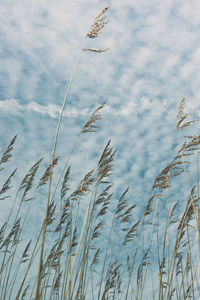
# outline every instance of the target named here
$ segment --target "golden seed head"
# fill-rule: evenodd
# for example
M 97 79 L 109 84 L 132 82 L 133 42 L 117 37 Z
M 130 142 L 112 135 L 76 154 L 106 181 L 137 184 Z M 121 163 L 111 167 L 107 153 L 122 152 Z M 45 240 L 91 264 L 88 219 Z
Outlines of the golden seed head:
M 86 38 L 88 37 L 91 38 L 96 38 L 100 32 L 101 30 L 107 23 L 105 14 L 106 12 L 110 7 L 110 5 L 109 5 L 105 7 L 95 19 L 91 27 L 89 32 L 87 33 Z

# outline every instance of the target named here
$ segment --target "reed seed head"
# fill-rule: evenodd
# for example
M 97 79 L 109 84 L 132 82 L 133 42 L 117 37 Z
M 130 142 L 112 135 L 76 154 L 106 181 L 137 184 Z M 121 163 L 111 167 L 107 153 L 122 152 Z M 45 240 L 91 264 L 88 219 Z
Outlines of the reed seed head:
M 106 18 L 105 14 L 110 7 L 110 5 L 109 5 L 105 7 L 95 19 L 91 27 L 89 32 L 87 33 L 86 38 L 89 37 L 87 38 L 92 38 L 92 39 L 97 37 L 99 34 L 102 28 L 107 24 L 107 19 L 106 21 L 107 17 Z

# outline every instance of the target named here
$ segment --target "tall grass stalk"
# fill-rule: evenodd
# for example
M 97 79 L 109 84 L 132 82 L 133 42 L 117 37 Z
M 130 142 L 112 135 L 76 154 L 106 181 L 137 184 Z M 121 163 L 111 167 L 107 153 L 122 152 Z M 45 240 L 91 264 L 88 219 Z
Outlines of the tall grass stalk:
M 63 114 L 67 101 L 71 86 L 78 66 L 81 54 L 83 50 L 82 46 L 81 48 L 73 70 L 69 84 L 66 91 L 58 121 L 52 153 L 52 156 L 51 171 L 53 167 L 53 163 L 55 155 L 57 143 L 58 136 Z M 37 283 L 36 294 L 36 300 L 38 299 L 39 300 L 39 294 L 41 277 L 42 263 L 43 254 L 45 241 L 47 222 L 49 207 L 50 196 L 51 188 L 52 176 L 52 172 L 50 172 L 49 181 L 48 193 L 46 209 L 46 214 L 44 222 L 42 239 L 42 243 L 40 257 L 40 262 L 39 266 Z M 97 17 L 92 25 L 91 30 L 87 33 L 86 38 L 88 37 L 93 38 L 98 36 L 100 30 L 104 27 L 105 23 L 104 22 L 105 18 L 102 19 L 102 17 L 106 11 L 109 7 L 108 5 Z

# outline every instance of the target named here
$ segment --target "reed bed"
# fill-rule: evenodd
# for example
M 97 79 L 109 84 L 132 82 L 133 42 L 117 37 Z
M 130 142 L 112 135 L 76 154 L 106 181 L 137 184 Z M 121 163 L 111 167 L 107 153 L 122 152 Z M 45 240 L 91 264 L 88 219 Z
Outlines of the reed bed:
M 77 184 L 75 189 L 71 188 L 70 180 L 72 167 L 70 163 L 77 142 L 73 145 L 67 160 L 60 162 L 57 156 L 57 141 L 63 114 L 74 77 L 83 51 L 90 51 L 100 53 L 104 52 L 108 49 L 86 48 L 81 48 L 65 95 L 56 130 L 51 162 L 43 174 L 38 170 L 42 164 L 42 158 L 38 159 L 22 179 L 15 196 L 9 197 L 13 179 L 16 175 L 16 169 L 4 180 L 0 192 L 0 201 L 10 201 L 11 207 L 5 223 L 1 225 L 0 234 L 0 299 L 50 299 L 54 300 L 69 299 L 90 299 L 94 300 L 121 299 L 160 299 L 200 299 L 199 272 L 200 244 L 200 229 L 199 218 L 200 214 L 199 197 L 199 156 L 200 135 L 187 134 L 193 129 L 193 124 L 197 120 L 192 120 L 190 114 L 185 112 L 185 96 L 180 102 L 177 114 L 177 137 L 180 146 L 172 161 L 156 177 L 142 215 L 136 215 L 136 203 L 129 199 L 129 187 L 124 187 L 120 196 L 115 194 L 112 180 L 113 164 L 116 152 L 110 140 L 106 142 L 104 149 L 100 152 L 95 168 L 87 172 Z M 45 188 L 47 189 L 45 217 L 38 233 L 25 242 L 23 238 L 30 217 L 31 207 Z M 80 130 L 77 141 L 84 135 L 99 130 L 99 121 L 106 103 L 102 103 L 94 110 L 89 119 Z M 110 6 L 106 6 L 95 19 L 84 40 L 97 38 L 107 21 L 106 14 Z M 12 157 L 14 147 L 17 140 L 16 136 L 11 140 L 0 161 L 0 170 L 2 175 Z M 59 163 L 63 167 L 61 173 L 55 177 L 53 173 Z M 180 178 L 185 193 L 179 192 L 180 185 L 176 190 L 177 178 Z M 196 175 L 189 170 L 196 168 Z

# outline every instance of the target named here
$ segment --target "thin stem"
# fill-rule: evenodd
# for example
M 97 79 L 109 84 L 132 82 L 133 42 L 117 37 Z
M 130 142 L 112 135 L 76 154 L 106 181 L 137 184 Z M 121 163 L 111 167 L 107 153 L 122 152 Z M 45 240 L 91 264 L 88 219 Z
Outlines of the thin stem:
M 42 244 L 41 249 L 39 266 L 37 278 L 36 296 L 36 300 L 39 300 L 41 277 L 42 266 L 43 256 L 45 241 L 47 222 L 49 208 L 50 196 L 52 179 L 52 175 L 53 163 L 55 155 L 57 144 L 58 136 L 62 119 L 63 115 L 64 109 L 66 105 L 70 89 L 76 72 L 82 51 L 82 46 L 81 49 L 77 58 L 72 74 L 69 84 L 67 88 L 63 102 L 63 103 L 59 117 L 59 118 L 56 131 L 54 143 L 52 154 L 51 166 L 49 179 L 48 194 L 46 209 L 46 213 L 44 221 L 43 233 L 42 240 Z

